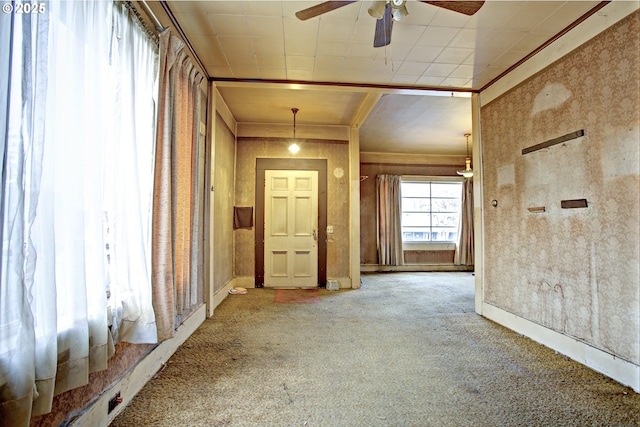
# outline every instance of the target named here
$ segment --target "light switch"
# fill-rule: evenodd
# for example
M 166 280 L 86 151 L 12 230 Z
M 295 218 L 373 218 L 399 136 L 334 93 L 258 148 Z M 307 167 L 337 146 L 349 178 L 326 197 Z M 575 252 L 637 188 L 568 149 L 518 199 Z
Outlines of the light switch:
M 327 234 L 332 234 L 334 232 L 333 227 L 334 226 L 327 226 Z

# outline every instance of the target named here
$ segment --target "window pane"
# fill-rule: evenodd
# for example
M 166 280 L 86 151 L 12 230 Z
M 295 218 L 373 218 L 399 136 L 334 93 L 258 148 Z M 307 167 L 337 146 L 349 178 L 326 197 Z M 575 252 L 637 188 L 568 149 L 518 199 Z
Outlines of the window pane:
M 429 241 L 430 239 L 430 232 L 428 231 L 403 231 L 403 241 Z
M 430 212 L 430 199 L 426 198 L 402 198 L 402 211 L 407 211 Z
M 426 227 L 430 226 L 430 213 L 409 213 L 405 212 L 402 216 L 401 224 L 403 229 L 406 227 Z
M 432 216 L 433 226 L 457 227 L 458 223 L 458 213 L 433 213 Z
M 402 227 L 403 241 L 455 241 L 457 237 L 457 230 L 461 205 L 461 182 L 421 181 L 419 182 L 402 182 Z
M 459 198 L 457 199 L 432 199 L 432 212 L 459 212 L 460 208 L 460 204 L 461 202 Z
M 401 182 L 401 193 L 402 197 L 430 197 L 430 187 L 428 182 Z
M 440 227 L 433 227 L 431 235 L 433 241 L 453 241 L 457 240 L 457 227 L 450 227 L 446 228 Z
M 448 182 L 450 183 L 442 182 L 431 182 L 431 197 L 461 198 L 461 183 L 457 182 Z

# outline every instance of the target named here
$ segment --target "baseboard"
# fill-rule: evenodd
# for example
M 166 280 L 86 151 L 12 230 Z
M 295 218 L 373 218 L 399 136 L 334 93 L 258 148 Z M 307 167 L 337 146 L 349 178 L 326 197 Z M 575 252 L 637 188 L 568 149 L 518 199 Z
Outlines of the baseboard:
M 232 287 L 254 288 L 255 288 L 255 278 L 252 276 L 238 276 L 240 277 L 235 277 L 232 281 L 233 285 Z
M 458 265 L 450 264 L 412 264 L 397 266 L 393 266 L 373 264 L 363 264 L 360 268 L 360 272 L 440 272 L 473 271 L 475 267 L 471 266 Z
M 340 277 L 336 278 L 329 278 L 332 280 L 337 280 L 340 289 L 349 289 L 353 288 L 351 280 L 351 278 L 347 277 Z
M 206 317 L 206 305 L 203 304 L 188 318 L 178 328 L 174 337 L 161 343 L 149 354 L 115 384 L 103 391 L 102 395 L 77 418 L 70 424 L 75 427 L 86 427 L 106 426 L 115 418 L 141 389 L 162 367 L 166 362 L 184 342 L 202 323 Z M 123 401 L 108 415 L 108 402 L 118 391 Z
M 635 392 L 640 393 L 640 366 L 594 347 L 584 342 L 552 330 L 536 323 L 518 316 L 485 302 L 483 306 L 482 315 L 495 322 L 527 337 L 566 356 L 624 385 L 632 388 Z
M 214 294 L 213 301 L 213 308 L 217 307 L 228 295 L 229 294 L 229 290 L 235 287 L 233 278 L 221 289 Z
M 233 279 L 228 286 L 226 293 L 230 289 L 234 287 L 255 288 L 255 280 L 253 276 L 241 276 Z M 351 278 L 347 277 L 340 277 L 334 279 L 339 281 L 339 286 L 341 289 L 345 288 L 352 288 Z

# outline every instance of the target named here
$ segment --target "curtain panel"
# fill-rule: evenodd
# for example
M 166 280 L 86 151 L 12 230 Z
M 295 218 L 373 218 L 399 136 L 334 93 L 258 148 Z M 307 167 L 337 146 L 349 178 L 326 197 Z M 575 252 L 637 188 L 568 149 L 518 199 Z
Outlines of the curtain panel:
M 30 417 L 51 411 L 52 396 L 88 383 L 89 373 L 105 369 L 115 341 L 157 343 L 155 320 L 151 302 L 150 257 L 150 224 L 155 113 L 153 102 L 157 64 L 155 48 L 123 5 L 110 2 L 48 2 L 42 14 L 2 15 L 0 62 L 9 69 L 7 101 L 3 103 L 3 154 L 1 219 L 2 257 L 0 276 L 0 419 L 3 425 L 28 426 Z
M 473 202 L 473 182 L 472 178 L 467 178 L 463 180 L 462 191 L 460 218 L 458 229 L 458 240 L 454 256 L 454 264 L 459 265 L 474 265 L 474 232 L 473 213 L 474 209 Z
M 200 304 L 198 288 L 203 286 L 202 278 L 197 275 L 203 267 L 202 249 L 203 241 L 201 237 L 202 219 L 200 202 L 204 189 L 204 159 L 200 159 L 204 150 L 199 130 L 200 108 L 200 86 L 203 77 L 192 64 L 183 49 L 184 43 L 167 29 L 160 34 L 160 79 L 158 101 L 159 111 L 156 142 L 156 157 L 153 211 L 153 251 L 152 255 L 154 307 L 159 341 L 174 337 L 176 327 Z
M 393 175 L 377 175 L 376 180 L 377 202 L 377 241 L 379 265 L 404 265 L 402 242 L 401 215 L 401 176 Z
M 51 304 L 55 299 L 55 293 L 48 292 L 43 295 L 47 300 L 34 299 L 37 286 L 34 282 L 35 253 L 30 235 L 38 199 L 44 141 L 41 119 L 45 111 L 47 79 L 39 72 L 46 68 L 49 16 L 47 12 L 33 15 L 2 14 L 0 27 L 1 57 L 3 67 L 3 78 L 2 119 L 2 176 L 0 212 L 0 234 L 2 238 L 2 255 L 0 267 L 0 419 L 5 425 L 28 426 L 34 397 L 53 388 L 40 382 L 55 373 L 55 365 L 47 360 L 56 357 L 55 323 L 55 307 L 40 318 L 34 316 L 34 304 Z M 37 341 L 37 334 L 45 337 Z

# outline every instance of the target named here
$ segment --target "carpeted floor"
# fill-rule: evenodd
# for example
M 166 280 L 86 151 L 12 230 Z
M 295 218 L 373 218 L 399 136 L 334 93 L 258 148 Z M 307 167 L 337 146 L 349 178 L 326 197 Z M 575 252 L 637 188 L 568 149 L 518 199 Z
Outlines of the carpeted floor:
M 275 303 L 273 289 L 250 289 L 246 295 L 230 295 L 177 352 L 114 421 L 111 426 L 497 426 L 640 426 L 640 395 L 614 381 L 473 313 L 473 277 L 468 273 L 395 273 L 363 275 L 363 289 L 334 292 L 319 290 L 316 304 Z
M 275 289 L 274 303 L 298 304 L 320 303 L 319 291 L 318 289 Z

